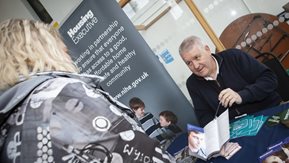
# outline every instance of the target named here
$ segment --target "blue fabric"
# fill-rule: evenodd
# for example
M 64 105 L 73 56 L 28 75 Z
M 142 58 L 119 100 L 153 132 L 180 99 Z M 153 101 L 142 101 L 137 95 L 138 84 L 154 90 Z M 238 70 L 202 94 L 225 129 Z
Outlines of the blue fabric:
M 216 110 L 219 103 L 218 96 L 223 89 L 230 88 L 239 93 L 242 98 L 243 103 L 239 105 L 233 105 L 230 109 L 229 114 L 231 118 L 244 113 L 254 113 L 266 108 L 272 107 L 278 105 L 282 98 L 274 91 L 277 87 L 278 82 L 276 76 L 269 68 L 259 62 L 251 56 L 237 49 L 229 49 L 213 55 L 216 59 L 219 65 L 219 73 L 216 80 L 206 80 L 193 74 L 188 79 L 186 85 L 193 102 L 195 108 L 195 112 L 198 118 L 201 127 L 203 127 L 215 117 Z M 227 109 L 221 106 L 218 115 Z
M 204 133 L 204 129 L 200 127 L 195 126 L 190 124 L 187 124 L 187 131 L 196 131 Z
M 225 162 L 232 163 L 255 163 L 259 162 L 258 158 L 267 151 L 267 148 L 283 140 L 287 137 L 289 136 L 289 127 L 288 129 L 285 125 L 279 124 L 274 126 L 268 127 L 265 123 L 262 127 L 259 132 L 256 136 L 252 136 L 237 138 L 230 141 L 233 142 L 238 142 L 242 148 L 232 157 L 228 160 L 227 161 L 224 157 L 220 157 L 214 158 L 206 162 L 221 163 L 227 163 Z M 264 115 L 271 116 L 284 110 L 289 108 L 289 103 L 287 103 L 282 105 L 265 110 L 262 111 L 254 114 L 256 116 L 260 115 Z M 206 161 L 198 160 L 197 163 L 202 163 Z
M 177 136 L 167 149 L 167 152 L 174 156 L 176 153 L 180 151 L 188 145 L 188 133 L 186 132 L 183 133 Z

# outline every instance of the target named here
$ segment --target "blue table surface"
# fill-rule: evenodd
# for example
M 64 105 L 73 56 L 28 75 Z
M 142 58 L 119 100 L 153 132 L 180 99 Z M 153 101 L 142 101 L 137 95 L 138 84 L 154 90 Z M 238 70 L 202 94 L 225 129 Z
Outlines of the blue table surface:
M 289 128 L 282 124 L 280 124 L 273 126 L 267 126 L 266 121 L 256 136 L 246 136 L 234 139 L 231 139 L 230 142 L 238 142 L 241 147 L 242 147 L 240 151 L 239 151 L 233 156 L 228 160 L 227 160 L 223 157 L 212 158 L 206 162 L 213 163 L 245 163 L 243 162 L 251 163 L 255 162 L 258 163 L 259 161 L 258 157 L 266 152 L 268 147 L 273 145 L 283 140 L 287 137 L 289 136 Z M 260 111 L 260 112 L 254 114 L 252 115 L 258 116 L 260 115 L 271 116 L 289 108 L 289 103 L 286 103 L 275 107 Z M 187 139 L 186 134 L 183 134 L 179 139 L 179 145 L 184 145 L 184 143 L 187 143 Z M 196 163 L 204 163 L 205 161 L 199 159 Z

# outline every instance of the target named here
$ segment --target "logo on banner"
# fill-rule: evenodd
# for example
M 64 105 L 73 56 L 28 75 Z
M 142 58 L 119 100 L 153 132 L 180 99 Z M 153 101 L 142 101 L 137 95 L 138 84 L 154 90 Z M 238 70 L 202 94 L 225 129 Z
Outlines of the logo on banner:
M 98 21 L 98 19 L 96 18 L 91 10 L 90 10 L 83 16 L 81 16 L 79 22 L 72 28 L 70 28 L 67 32 L 67 33 L 74 43 L 75 44 L 77 44 L 93 27 Z

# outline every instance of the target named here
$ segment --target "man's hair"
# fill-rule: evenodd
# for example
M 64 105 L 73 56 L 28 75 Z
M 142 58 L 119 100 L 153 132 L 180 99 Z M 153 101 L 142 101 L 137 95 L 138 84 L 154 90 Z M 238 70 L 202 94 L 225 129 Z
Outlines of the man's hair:
M 205 46 L 204 45 L 202 41 L 199 37 L 195 36 L 190 36 L 188 37 L 182 41 L 182 42 L 179 47 L 179 54 L 181 55 L 185 52 L 187 52 L 192 49 L 195 45 L 197 45 L 201 47 Z
M 143 101 L 139 98 L 138 97 L 134 97 L 129 100 L 129 105 L 131 109 L 136 110 L 140 107 L 145 107 L 145 105 Z
M 176 124 L 178 120 L 177 117 L 173 112 L 169 111 L 162 111 L 159 115 L 159 116 L 163 116 L 166 120 L 167 122 L 171 122 L 172 124 Z
M 29 74 L 33 73 L 49 71 L 59 71 L 76 72 L 78 71 L 76 67 L 70 57 L 66 52 L 66 47 L 61 38 L 59 32 L 55 28 L 51 27 L 47 24 L 38 21 L 19 19 L 9 19 L 0 23 L 0 74 L 1 78 L 0 83 L 0 89 L 4 89 L 14 85 L 19 81 L 19 75 L 29 79 Z
M 189 133 L 188 134 L 192 133 L 192 132 L 196 134 L 201 134 L 202 132 L 195 130 L 191 130 L 187 132 Z

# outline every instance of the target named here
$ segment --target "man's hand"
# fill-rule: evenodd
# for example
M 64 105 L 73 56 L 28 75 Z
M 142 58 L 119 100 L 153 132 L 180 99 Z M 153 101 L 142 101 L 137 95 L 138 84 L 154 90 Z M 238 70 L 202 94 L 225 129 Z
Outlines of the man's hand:
M 242 99 L 238 93 L 229 88 L 222 90 L 220 93 L 218 98 L 220 102 L 225 108 L 230 107 L 234 104 L 232 103 L 240 104 L 242 103 Z

